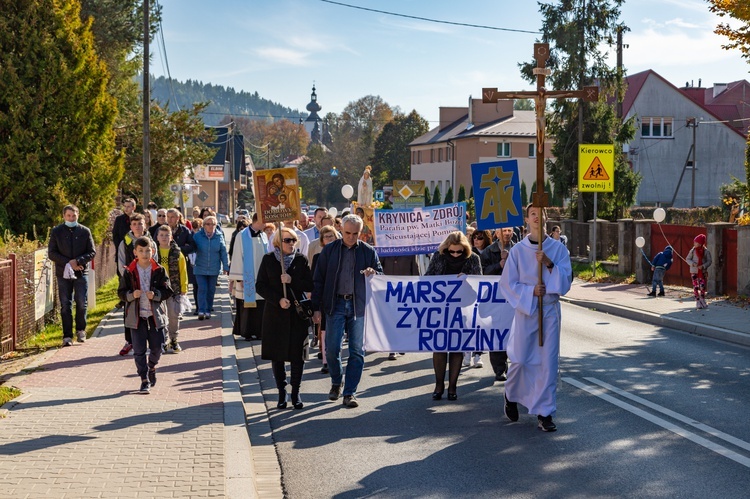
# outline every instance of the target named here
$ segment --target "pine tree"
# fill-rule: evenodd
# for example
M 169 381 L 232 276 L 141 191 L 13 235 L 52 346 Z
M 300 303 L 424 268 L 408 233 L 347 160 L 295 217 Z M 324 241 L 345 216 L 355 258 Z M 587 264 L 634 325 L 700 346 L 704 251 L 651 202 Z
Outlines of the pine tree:
M 441 193 L 438 185 L 436 185 L 434 191 L 432 198 L 432 204 L 435 205 L 439 205 L 443 204 L 442 199 Z
M 450 186 L 447 191 L 443 202 L 444 204 L 448 204 L 453 203 L 453 191 L 452 186 Z
M 469 198 L 472 199 L 474 198 L 473 184 L 470 188 Z
M 528 196 L 527 187 L 525 181 L 522 180 L 520 188 L 521 203 L 522 207 L 523 207 L 527 206 L 528 202 Z
M 432 204 L 429 188 L 427 187 L 425 187 L 424 195 L 425 201 L 425 207 L 431 206 Z
M 466 201 L 466 195 L 465 188 L 462 184 L 461 186 L 460 184 L 458 193 L 457 202 L 461 202 Z
M 122 159 L 115 149 L 114 121 L 117 115 L 117 102 L 107 91 L 109 74 L 95 52 L 90 22 L 81 22 L 79 0 L 0 0 L 0 51 L 3 55 L 0 71 L 0 149 L 3 166 L 0 170 L 0 200 L 6 212 L 17 216 L 9 217 L 10 231 L 31 236 L 36 226 L 43 235 L 46 227 L 59 223 L 63 205 L 74 202 L 80 209 L 81 222 L 91 228 L 96 238 L 101 239 L 108 222 L 108 213 L 113 206 L 118 182 L 122 175 Z

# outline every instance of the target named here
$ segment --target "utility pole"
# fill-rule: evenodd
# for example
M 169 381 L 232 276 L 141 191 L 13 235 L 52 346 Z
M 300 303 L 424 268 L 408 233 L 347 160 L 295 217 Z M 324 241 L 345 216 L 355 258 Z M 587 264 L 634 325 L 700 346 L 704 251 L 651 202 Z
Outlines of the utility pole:
M 230 177 L 229 184 L 230 191 L 229 200 L 229 204 L 228 208 L 229 212 L 228 217 L 234 217 L 235 209 L 235 177 L 234 173 L 235 165 L 235 153 L 234 149 L 235 131 L 235 125 L 233 121 L 228 124 L 229 163 L 230 161 L 229 172 Z
M 623 30 L 625 29 L 623 25 L 619 25 L 617 28 L 617 38 L 616 42 L 617 46 L 617 73 L 616 102 L 616 116 L 620 122 L 622 119 L 623 109 L 621 96 L 622 80 L 623 54 Z
M 144 39 L 143 46 L 143 144 L 143 165 L 142 206 L 145 208 L 151 200 L 150 185 L 150 136 L 149 132 L 150 128 L 150 75 L 149 71 L 150 57 L 149 36 L 150 38 L 149 4 L 149 0 L 144 0 L 143 5 L 143 15 L 144 19 L 143 30 Z
M 695 174 L 697 165 L 696 162 L 696 130 L 698 125 L 696 117 L 692 117 L 687 119 L 687 126 L 692 127 L 692 175 L 691 198 L 691 208 L 695 208 L 695 180 L 696 174 Z
M 584 88 L 585 64 L 585 37 L 586 15 L 586 0 L 582 0 L 581 17 L 579 20 L 580 31 L 579 48 L 580 46 L 579 63 L 579 88 Z M 577 139 L 579 145 L 583 143 L 583 99 L 579 99 L 578 104 L 578 135 Z M 577 194 L 578 198 L 578 203 L 577 218 L 579 222 L 584 222 L 584 217 L 583 194 L 579 189 Z

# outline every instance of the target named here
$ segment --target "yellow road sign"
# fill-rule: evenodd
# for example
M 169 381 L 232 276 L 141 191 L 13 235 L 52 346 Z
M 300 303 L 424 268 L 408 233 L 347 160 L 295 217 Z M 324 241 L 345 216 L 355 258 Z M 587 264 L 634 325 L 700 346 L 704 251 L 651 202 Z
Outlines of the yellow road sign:
M 614 192 L 614 145 L 610 144 L 586 144 L 584 145 L 579 145 L 579 157 L 578 188 L 580 192 Z

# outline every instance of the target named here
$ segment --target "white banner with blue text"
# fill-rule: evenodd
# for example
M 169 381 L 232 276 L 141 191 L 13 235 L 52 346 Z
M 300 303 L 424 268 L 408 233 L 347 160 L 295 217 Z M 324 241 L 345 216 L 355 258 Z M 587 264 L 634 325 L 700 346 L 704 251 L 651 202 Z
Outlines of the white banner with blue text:
M 466 202 L 460 202 L 451 204 L 410 209 L 392 210 L 374 209 L 374 220 L 375 248 L 379 257 L 424 254 L 433 253 L 445 239 L 447 235 L 455 231 L 466 232 Z
M 515 311 L 505 300 L 499 286 L 500 276 L 396 276 L 376 275 L 367 279 L 367 297 L 365 317 L 365 350 L 381 352 L 429 352 L 500 351 L 506 349 L 507 338 Z

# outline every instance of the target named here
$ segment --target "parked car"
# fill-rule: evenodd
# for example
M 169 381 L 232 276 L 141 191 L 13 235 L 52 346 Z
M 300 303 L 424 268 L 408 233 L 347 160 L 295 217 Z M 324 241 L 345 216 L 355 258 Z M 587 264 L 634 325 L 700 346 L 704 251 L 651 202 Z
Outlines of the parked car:
M 309 212 L 308 205 L 305 203 L 301 203 L 300 208 L 301 210 L 305 212 Z
M 225 214 L 217 213 L 216 217 L 219 224 L 224 225 L 228 224 L 231 222 L 230 218 L 226 215 Z
M 237 209 L 235 213 L 235 218 L 234 216 L 235 221 L 239 219 L 240 216 L 245 217 L 248 221 L 249 219 L 250 221 L 251 217 L 249 210 L 245 209 Z

